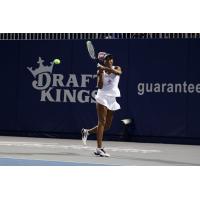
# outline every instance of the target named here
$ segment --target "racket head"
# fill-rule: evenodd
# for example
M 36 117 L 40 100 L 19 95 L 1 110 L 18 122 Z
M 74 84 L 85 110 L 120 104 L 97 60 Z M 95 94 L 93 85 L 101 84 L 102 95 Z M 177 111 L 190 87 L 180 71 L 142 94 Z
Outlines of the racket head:
M 93 45 L 91 41 L 87 41 L 86 43 L 87 49 L 89 54 L 92 59 L 96 59 L 95 50 Z

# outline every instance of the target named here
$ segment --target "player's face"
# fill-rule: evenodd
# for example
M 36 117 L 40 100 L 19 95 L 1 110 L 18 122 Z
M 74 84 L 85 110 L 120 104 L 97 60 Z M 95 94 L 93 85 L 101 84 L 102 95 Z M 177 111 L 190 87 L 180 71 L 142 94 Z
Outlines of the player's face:
M 111 67 L 112 67 L 113 63 L 113 59 L 111 58 L 107 58 L 104 62 L 105 65 Z

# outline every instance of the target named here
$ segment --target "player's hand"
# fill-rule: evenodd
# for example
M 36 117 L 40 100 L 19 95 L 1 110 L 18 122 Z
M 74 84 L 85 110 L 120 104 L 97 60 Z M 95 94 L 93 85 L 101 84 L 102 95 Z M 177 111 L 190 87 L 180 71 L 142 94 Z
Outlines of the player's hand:
M 97 67 L 99 71 L 103 72 L 104 69 L 105 71 L 105 67 L 101 65 L 98 63 Z

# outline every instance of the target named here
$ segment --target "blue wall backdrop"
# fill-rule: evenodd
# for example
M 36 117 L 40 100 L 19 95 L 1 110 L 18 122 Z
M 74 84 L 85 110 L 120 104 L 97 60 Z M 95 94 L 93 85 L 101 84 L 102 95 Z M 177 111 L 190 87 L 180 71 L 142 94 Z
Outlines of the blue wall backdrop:
M 20 131 L 24 132 L 28 131 L 43 132 L 49 133 L 54 132 L 67 135 L 72 133 L 78 135 L 82 127 L 89 128 L 95 126 L 97 122 L 96 109 L 94 97 L 96 92 L 96 65 L 90 58 L 86 49 L 85 40 L 23 41 L 0 41 L 1 60 L 0 75 L 1 94 L 0 103 L 0 131 Z M 200 40 L 194 39 L 167 39 L 163 40 L 159 39 L 147 39 L 139 40 L 135 39 L 133 40 L 94 40 L 93 42 L 97 51 L 104 51 L 114 54 L 114 64 L 121 66 L 123 71 L 120 81 L 120 88 L 122 97 L 118 99 L 122 109 L 116 112 L 111 130 L 109 130 L 108 134 L 114 135 L 122 131 L 120 120 L 129 117 L 134 119 L 134 128 L 131 133 L 133 137 L 136 136 L 175 137 L 184 138 L 200 138 L 200 125 L 199 121 L 200 105 L 200 59 L 199 55 L 200 49 Z M 56 65 L 52 64 L 55 58 L 59 58 L 62 64 Z

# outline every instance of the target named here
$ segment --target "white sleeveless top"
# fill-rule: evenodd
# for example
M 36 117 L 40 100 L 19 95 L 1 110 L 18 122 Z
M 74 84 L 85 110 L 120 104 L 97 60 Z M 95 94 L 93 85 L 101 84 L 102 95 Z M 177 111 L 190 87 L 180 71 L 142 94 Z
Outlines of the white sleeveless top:
M 103 74 L 104 72 L 103 81 L 103 87 L 102 89 L 98 89 L 97 94 L 99 96 L 103 95 L 104 96 L 120 97 L 121 95 L 120 96 L 120 91 L 118 87 L 119 82 L 120 78 L 120 76 L 118 75 L 112 74 L 114 73 L 108 74 L 104 71 Z M 116 67 L 112 66 L 113 69 Z

